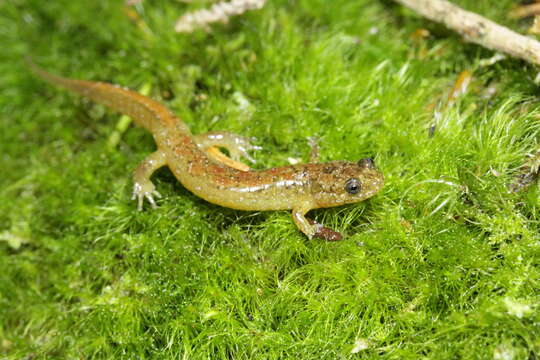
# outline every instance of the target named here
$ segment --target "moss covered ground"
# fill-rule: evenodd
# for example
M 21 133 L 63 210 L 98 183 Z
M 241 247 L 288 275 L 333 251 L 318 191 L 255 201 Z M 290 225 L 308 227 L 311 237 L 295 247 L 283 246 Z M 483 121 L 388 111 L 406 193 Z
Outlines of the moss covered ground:
M 534 82 L 538 69 L 513 58 L 482 66 L 494 53 L 463 42 L 458 36 L 385 0 L 273 0 L 261 10 L 245 14 L 224 25 L 186 35 L 173 32 L 174 20 L 187 11 L 209 5 L 209 1 L 143 1 L 129 17 L 121 1 L 9 0 L 0 4 L 0 359 L 182 358 L 187 359 L 339 359 L 372 358 L 395 359 L 537 359 L 540 347 L 539 189 L 537 183 L 517 192 L 509 191 L 528 155 L 537 150 L 540 132 L 538 90 Z M 288 212 L 240 212 L 209 204 L 186 191 L 165 168 L 153 177 L 163 197 L 158 209 L 139 212 L 130 198 L 132 169 L 155 147 L 151 136 L 135 126 L 121 134 L 118 146 L 108 146 L 120 115 L 38 80 L 21 59 L 26 55 L 53 73 L 84 79 L 107 81 L 138 89 L 145 87 L 189 124 L 194 133 L 223 129 L 258 138 L 257 168 L 287 164 L 290 158 L 308 160 L 308 136 L 318 136 L 322 160 L 353 160 L 372 155 L 386 177 L 386 186 L 378 195 L 363 203 L 309 213 L 313 218 L 348 235 L 345 240 L 334 243 L 308 239 L 296 230 Z M 507 13 L 514 1 L 462 1 L 458 3 L 524 33 L 528 23 L 509 19 Z M 462 70 L 473 71 L 471 87 L 453 106 L 439 106 Z M 410 37 L 420 27 L 432 34 L 423 40 Z

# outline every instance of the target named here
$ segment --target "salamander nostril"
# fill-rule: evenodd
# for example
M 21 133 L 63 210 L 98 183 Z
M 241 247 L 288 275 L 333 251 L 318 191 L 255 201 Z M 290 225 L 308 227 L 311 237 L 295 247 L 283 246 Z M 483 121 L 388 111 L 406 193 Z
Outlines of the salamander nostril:
M 370 169 L 374 169 L 376 168 L 374 160 L 371 158 L 366 158 L 359 160 L 357 164 L 361 167 L 364 168 Z

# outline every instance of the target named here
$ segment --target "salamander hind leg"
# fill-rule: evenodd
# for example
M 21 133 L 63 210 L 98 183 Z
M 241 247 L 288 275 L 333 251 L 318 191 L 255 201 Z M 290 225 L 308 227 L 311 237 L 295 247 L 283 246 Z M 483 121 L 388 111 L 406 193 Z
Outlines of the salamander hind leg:
M 150 178 L 155 171 L 166 164 L 166 156 L 164 151 L 159 150 L 149 155 L 136 169 L 133 175 L 134 183 L 132 200 L 137 200 L 137 206 L 139 211 L 142 210 L 144 199 L 148 200 L 152 207 L 156 208 L 154 197 L 160 198 L 161 196 L 155 189 L 154 185 Z
M 252 145 L 249 138 L 228 132 L 224 131 L 218 132 L 210 132 L 193 136 L 193 138 L 200 148 L 206 151 L 212 147 L 221 147 L 226 149 L 229 151 L 231 159 L 238 162 L 242 156 L 251 162 L 255 164 L 255 160 L 250 156 L 249 151 L 256 150 L 261 150 L 262 148 L 258 146 Z
M 293 208 L 292 212 L 292 216 L 295 223 L 299 229 L 311 239 L 314 237 L 320 238 L 329 241 L 337 241 L 342 240 L 343 236 L 338 232 L 319 224 L 312 220 L 305 217 L 305 214 L 311 209 L 307 208 L 298 207 L 300 208 Z

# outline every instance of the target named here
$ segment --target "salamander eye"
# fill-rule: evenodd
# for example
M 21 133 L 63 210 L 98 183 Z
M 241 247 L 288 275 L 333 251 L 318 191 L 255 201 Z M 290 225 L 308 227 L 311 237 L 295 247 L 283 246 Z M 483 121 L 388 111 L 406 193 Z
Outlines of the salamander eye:
M 352 195 L 359 193 L 361 189 L 361 181 L 355 178 L 350 178 L 352 179 L 347 180 L 345 184 L 345 189 L 347 192 L 348 193 Z

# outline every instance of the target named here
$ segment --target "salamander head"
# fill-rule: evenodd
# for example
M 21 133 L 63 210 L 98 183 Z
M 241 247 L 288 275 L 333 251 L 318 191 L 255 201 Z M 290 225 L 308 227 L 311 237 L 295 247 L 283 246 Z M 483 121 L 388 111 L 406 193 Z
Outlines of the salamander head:
M 329 207 L 358 202 L 368 198 L 372 196 L 380 190 L 384 184 L 384 176 L 376 167 L 372 159 L 367 158 L 361 160 L 356 163 L 352 162 L 336 161 L 320 164 L 310 174 L 311 188 L 311 192 L 313 199 L 318 207 Z

